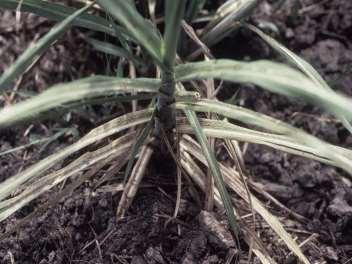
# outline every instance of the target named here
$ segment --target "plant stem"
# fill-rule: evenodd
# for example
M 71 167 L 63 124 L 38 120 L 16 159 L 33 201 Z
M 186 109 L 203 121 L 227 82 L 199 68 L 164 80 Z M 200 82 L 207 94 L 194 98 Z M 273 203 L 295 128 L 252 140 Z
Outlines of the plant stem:
M 159 92 L 156 109 L 155 136 L 160 139 L 162 134 L 161 128 L 165 131 L 170 143 L 173 145 L 174 141 L 173 135 L 176 122 L 174 104 L 175 100 L 174 96 L 175 92 L 175 85 L 174 68 L 181 25 L 181 23 L 184 13 L 186 4 L 186 0 L 167 0 L 165 3 L 165 25 L 164 40 L 162 50 L 163 63 L 164 67 L 162 69 L 162 84 Z
M 174 96 L 175 92 L 175 86 L 174 71 L 162 71 L 162 84 L 160 90 L 159 88 L 159 93 L 157 101 L 156 112 L 155 129 L 155 133 L 156 137 L 161 138 L 162 129 L 165 131 L 167 136 L 171 143 L 173 142 L 173 131 L 175 127 L 176 120 L 175 115 L 175 110 L 173 104 L 175 100 Z

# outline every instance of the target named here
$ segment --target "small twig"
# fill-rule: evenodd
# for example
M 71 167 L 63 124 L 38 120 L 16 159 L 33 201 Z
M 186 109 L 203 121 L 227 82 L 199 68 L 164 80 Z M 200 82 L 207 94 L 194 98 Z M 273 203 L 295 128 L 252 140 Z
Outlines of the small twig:
M 15 261 L 13 253 L 10 251 L 6 252 L 8 253 L 10 259 L 10 263 L 13 264 L 15 264 Z
M 20 23 L 21 13 L 21 9 L 23 2 L 23 0 L 20 0 L 20 1 L 17 6 L 16 11 L 16 31 L 18 32 L 20 28 Z
M 183 221 L 178 219 L 176 219 L 165 214 L 155 214 L 155 216 L 161 217 L 167 219 L 167 223 L 173 221 L 174 221 L 178 224 L 183 226 L 189 229 L 193 229 L 192 228 L 190 225 Z
M 299 244 L 300 249 L 301 248 L 306 244 L 315 239 L 318 237 L 319 237 L 319 235 L 315 233 L 314 233 L 309 236 L 309 237 Z M 293 255 L 293 254 L 292 250 L 287 256 L 287 257 Z
M 309 12 L 315 8 L 320 6 L 330 1 L 331 0 L 325 0 L 321 1 L 321 2 L 310 5 L 303 7 L 299 10 L 298 9 L 298 14 L 300 15 L 304 15 L 304 13 Z
M 174 212 L 173 217 L 176 219 L 179 211 L 181 201 L 182 185 L 182 172 L 180 166 L 177 166 L 177 190 L 176 203 Z M 177 132 L 177 125 L 176 128 L 176 142 L 177 156 L 177 160 L 180 160 L 180 148 L 179 144 L 180 138 L 179 134 Z
M 197 44 L 200 49 L 200 51 L 204 53 L 208 58 L 213 59 L 214 59 L 214 57 L 211 53 L 210 49 L 203 43 L 197 35 L 194 29 L 184 21 L 182 21 L 182 26 L 186 34 Z
M 181 167 L 178 163 L 180 155 L 179 148 L 179 144 L 178 146 L 179 141 L 177 141 L 177 158 L 175 155 L 173 151 L 173 149 L 170 142 L 169 141 L 165 131 L 162 126 L 161 128 L 162 136 L 165 143 L 169 152 L 175 161 L 175 162 L 177 165 L 177 196 L 173 218 L 176 218 L 178 214 L 180 206 L 181 199 L 182 183 L 181 175 L 182 173 L 182 165 Z M 179 140 L 179 138 L 177 135 L 177 139 Z
M 136 71 L 135 67 L 131 61 L 129 63 L 129 74 L 131 79 L 135 79 L 136 77 Z M 136 100 L 132 100 L 132 112 L 136 112 L 137 111 L 137 107 L 138 101 Z M 132 95 L 136 95 L 136 93 L 134 92 L 132 92 Z
M 233 263 L 233 260 L 235 256 L 238 256 L 238 250 L 231 248 L 230 248 L 228 253 L 227 255 L 227 259 L 225 264 L 229 264 Z M 236 261 L 235 263 L 237 263 Z
M 193 184 L 193 183 L 184 169 L 184 168 L 181 162 L 181 159 L 178 159 L 174 153 L 170 143 L 168 140 L 165 140 L 165 143 L 169 152 L 171 156 L 174 160 L 178 168 L 181 172 L 181 176 L 183 174 L 189 184 L 192 195 L 193 194 L 194 198 L 198 204 L 199 206 L 200 204 L 199 200 L 200 202 L 199 196 L 195 195 L 197 192 Z M 164 139 L 167 139 L 165 130 L 162 129 L 162 135 Z M 182 199 L 180 199 L 179 204 L 181 200 Z M 179 208 L 179 205 L 178 206 Z M 176 211 L 176 208 L 175 209 Z
M 346 262 L 342 263 L 345 264 L 352 263 L 352 258 L 348 259 Z
M 109 169 L 106 172 L 99 180 L 96 184 L 95 184 L 93 189 L 95 189 L 97 188 L 105 182 L 109 181 L 109 180 L 117 174 L 119 173 L 119 172 L 122 168 L 128 162 L 129 158 L 129 153 L 131 152 L 128 152 L 126 156 L 116 159 Z
M 104 186 L 100 188 L 95 191 L 97 193 L 112 193 L 110 194 L 114 195 L 119 192 L 123 191 L 124 187 L 124 186 L 121 182 L 120 184 L 108 185 Z
M 155 14 L 156 8 L 156 0 L 148 0 L 148 7 L 151 20 L 154 24 L 156 27 L 157 23 Z
M 112 235 L 115 230 L 115 228 L 114 228 L 112 229 L 106 234 L 107 230 L 103 232 L 104 233 L 99 236 L 100 237 L 101 237 L 105 236 L 99 244 L 100 244 L 100 246 L 104 244 L 107 239 Z M 87 243 L 84 247 L 80 249 L 79 254 L 81 254 L 89 247 L 95 243 L 96 240 L 97 242 L 97 238 L 94 239 Z
M 101 247 L 98 240 L 96 239 L 95 238 L 95 243 L 98 250 L 99 256 L 101 260 L 102 262 L 103 260 L 103 259 Z
M 148 164 L 155 149 L 149 144 L 155 141 L 155 138 L 151 138 L 149 141 L 148 139 L 146 144 L 142 147 L 140 155 L 132 171 L 131 176 L 128 181 L 126 185 L 119 203 L 116 214 L 118 219 L 123 217 L 130 206 L 137 192 L 138 188 L 145 173 Z
M 23 75 L 22 74 L 16 82 L 14 88 L 13 88 L 9 97 L 10 104 L 12 104 L 13 101 L 15 97 L 16 93 L 18 90 L 21 84 L 23 79 Z

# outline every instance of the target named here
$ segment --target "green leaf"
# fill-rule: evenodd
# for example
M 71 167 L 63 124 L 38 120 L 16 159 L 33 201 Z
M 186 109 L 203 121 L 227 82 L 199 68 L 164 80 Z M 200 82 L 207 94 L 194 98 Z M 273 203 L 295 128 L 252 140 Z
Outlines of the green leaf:
M 29 12 L 56 21 L 61 21 L 63 20 L 77 11 L 75 8 L 70 7 L 60 4 L 52 3 L 47 1 L 37 0 L 0 0 L 0 8 L 8 9 L 12 10 L 16 10 L 19 4 L 21 4 L 20 12 Z M 72 25 L 77 26 L 88 29 L 105 33 L 112 36 L 127 35 L 126 31 L 122 28 L 117 26 L 111 22 L 102 17 L 88 14 L 83 14 L 74 21 L 73 20 Z
M 113 56 L 120 57 L 124 58 L 131 61 L 138 67 L 142 66 L 143 64 L 141 59 L 135 56 L 129 51 L 123 48 L 122 48 L 110 43 L 91 38 L 87 38 L 86 41 L 93 46 L 93 48 L 99 51 Z
M 38 162 L 16 175 L 11 177 L 0 183 L 0 201 L 4 200 L 8 196 L 19 188 L 23 184 L 31 180 L 33 180 L 39 177 L 48 170 L 56 165 L 64 159 L 80 150 L 94 143 L 124 130 L 149 121 L 153 111 L 152 109 L 144 110 L 127 114 L 114 119 L 92 130 L 86 135 L 78 141 L 65 148 Z
M 259 36 L 270 46 L 290 63 L 299 69 L 304 73 L 318 86 L 322 89 L 333 90 L 325 81 L 321 76 L 314 68 L 313 66 L 303 59 L 285 47 L 277 41 L 253 25 L 247 24 L 247 28 L 248 28 L 254 32 Z M 340 118 L 347 129 L 352 133 L 352 127 L 350 123 L 346 119 L 344 116 L 340 116 Z
M 314 158 L 322 162 L 337 166 L 345 170 L 352 175 L 352 162 L 351 164 L 352 151 L 347 149 L 332 145 L 321 140 L 301 130 L 281 121 L 254 111 L 212 100 L 201 100 L 196 102 L 180 103 L 176 103 L 176 108 L 180 110 L 186 110 L 190 109 L 193 111 L 208 113 L 215 113 L 227 118 L 235 120 L 254 127 L 257 131 L 253 129 L 250 130 L 229 124 L 225 126 L 222 122 L 223 127 L 219 127 L 215 121 L 211 122 L 215 129 L 219 128 L 213 135 L 218 135 L 222 137 L 237 137 L 242 140 L 265 145 L 286 151 L 295 154 L 304 156 L 309 154 L 309 158 Z M 207 131 L 212 130 L 210 125 Z
M 148 23 L 138 12 L 135 8 L 129 1 L 123 0 L 97 0 L 98 4 L 108 13 L 122 25 L 123 25 L 129 34 L 141 45 L 145 48 L 159 66 L 164 67 L 162 60 L 161 50 L 162 46 L 162 41 L 151 26 L 152 24 Z
M 41 0 L 0 0 L 0 8 L 11 10 L 16 10 L 20 4 L 19 12 L 26 12 L 35 14 L 39 16 L 47 18 L 47 19 L 60 22 L 77 11 L 77 9 L 64 5 Z M 116 37 L 116 33 L 109 21 L 99 16 L 92 15 L 88 14 L 84 14 L 75 20 L 72 25 L 96 31 L 99 31 Z M 123 33 L 123 29 L 121 28 L 121 29 Z
M 164 64 L 169 68 L 167 69 L 172 69 L 175 62 L 176 55 L 176 51 L 178 44 L 178 40 L 180 32 L 181 24 L 181 20 L 183 19 L 185 8 L 186 0 L 177 0 L 179 1 L 171 0 L 166 0 L 165 13 L 165 22 L 164 45 L 164 52 L 163 56 L 164 60 Z
M 25 52 L 2 74 L 0 78 L 0 91 L 5 89 L 13 80 L 25 72 L 28 67 L 37 59 L 56 41 L 60 38 L 71 25 L 73 21 L 87 10 L 92 5 L 88 5 L 83 8 L 77 11 L 68 17 L 50 30 L 45 36 L 38 40 L 38 42 L 27 48 Z
M 240 229 L 237 222 L 232 204 L 231 199 L 227 190 L 217 161 L 214 153 L 211 149 L 207 139 L 200 124 L 196 115 L 194 112 L 186 109 L 184 111 L 189 122 L 196 136 L 198 141 L 200 144 L 205 157 L 208 163 L 221 197 L 223 202 L 227 217 L 232 230 L 238 241 Z
M 337 147 L 323 141 L 319 142 L 322 144 L 308 144 L 297 138 L 280 135 L 272 133 L 262 132 L 251 129 L 240 127 L 224 121 L 202 119 L 200 123 L 205 134 L 209 137 L 225 139 L 233 139 L 237 141 L 245 142 L 263 145 L 292 154 L 315 160 L 326 164 L 335 166 L 344 169 L 352 175 L 352 161 L 347 154 L 352 155 L 352 152 L 345 149 L 347 153 L 339 152 L 332 153 Z M 185 133 L 194 133 L 193 128 L 181 124 L 179 127 L 179 131 Z M 341 160 L 345 160 L 348 162 L 341 162 Z
M 252 25 L 247 24 L 246 26 L 260 37 L 276 51 L 290 63 L 294 66 L 298 68 L 309 77 L 313 81 L 319 86 L 324 89 L 331 89 L 328 85 L 316 70 L 306 61 L 282 45 L 277 41 L 256 27 Z
M 211 61 L 191 63 L 184 64 L 176 67 L 175 73 L 177 81 L 184 81 L 199 80 L 213 78 L 238 83 L 251 83 L 264 88 L 272 92 L 308 102 L 321 107 L 329 112 L 335 114 L 337 117 L 344 116 L 348 122 L 352 122 L 352 102 L 351 98 L 339 94 L 329 89 L 320 89 L 320 87 L 302 73 L 284 64 L 263 60 L 251 62 L 242 62 L 231 60 L 211 60 Z
M 38 95 L 12 106 L 6 107 L 0 110 L 0 128 L 7 127 L 16 123 L 35 118 L 52 110 L 63 111 L 68 111 L 77 106 L 91 104 L 98 100 L 99 104 L 105 101 L 128 101 L 136 99 L 149 99 L 153 97 L 157 94 L 160 84 L 160 80 L 143 78 L 137 79 L 130 79 L 110 77 L 100 76 L 95 76 L 68 83 L 58 84 Z

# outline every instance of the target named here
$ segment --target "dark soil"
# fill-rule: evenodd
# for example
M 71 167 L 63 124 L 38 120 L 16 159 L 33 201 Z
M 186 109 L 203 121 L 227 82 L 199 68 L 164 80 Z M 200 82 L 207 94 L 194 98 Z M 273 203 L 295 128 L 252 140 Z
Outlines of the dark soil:
M 342 177 L 346 175 L 340 170 L 322 164 L 269 149 L 256 145 L 250 145 L 245 155 L 248 168 L 251 172 L 253 179 L 264 184 L 265 189 L 294 211 L 309 219 L 306 227 L 310 232 L 319 234 L 320 248 L 324 252 L 324 259 L 330 263 L 344 263 L 352 258 L 352 185 L 350 180 Z M 278 27 L 281 33 L 282 42 L 315 66 L 330 84 L 334 88 L 339 92 L 352 95 L 352 77 L 351 73 L 352 65 L 352 1 L 301 1 L 305 6 L 298 5 L 298 1 L 286 1 L 282 7 L 274 11 L 271 6 L 264 4 L 260 12 L 256 13 L 255 20 L 260 21 L 270 21 Z M 319 110 L 297 102 L 291 103 L 284 98 L 252 89 L 247 89 L 239 96 L 245 106 L 286 121 L 309 132 L 310 133 L 331 143 L 352 148 L 352 137 L 345 128 L 332 117 L 325 114 Z M 275 56 L 269 49 L 261 48 L 264 52 L 264 58 Z M 305 15 L 296 15 L 302 13 Z
M 168 219 L 173 212 L 175 201 L 175 179 L 151 168 L 145 182 L 149 187 L 142 188 L 124 220 L 116 222 L 115 215 L 119 195 L 113 195 L 109 192 L 100 192 L 93 188 L 99 174 L 61 202 L 27 223 L 16 233 L 0 241 L 0 263 L 11 263 L 11 257 L 18 263 L 224 263 L 228 257 L 228 248 L 214 236 L 203 229 L 196 218 L 202 207 L 184 191 L 182 209 L 177 221 Z M 260 182 L 264 188 L 288 207 L 306 218 L 305 222 L 297 223 L 297 227 L 310 235 L 314 233 L 319 235 L 313 240 L 308 242 L 303 248 L 313 263 L 348 263 L 352 257 L 352 184 L 343 171 L 309 160 L 290 155 L 260 146 L 249 144 L 245 154 L 245 162 L 253 181 Z M 271 26 L 265 27 L 280 41 L 313 64 L 337 91 L 352 95 L 352 2 L 339 0 L 323 1 L 304 0 L 292 1 L 279 5 L 280 1 L 263 1 L 252 19 L 256 24 L 274 25 L 279 29 L 276 33 L 270 30 Z M 116 106 L 103 107 L 90 107 L 74 111 L 69 115 L 61 116 L 52 121 L 37 122 L 32 125 L 23 125 L 0 132 L 0 151 L 30 143 L 33 139 L 53 135 L 63 128 L 73 128 L 75 133 L 65 133 L 58 140 L 44 146 L 36 146 L 0 157 L 0 181 L 9 177 L 48 154 L 68 144 L 94 127 L 97 123 L 121 112 L 121 108 Z M 42 90 L 55 83 L 73 80 L 94 73 L 110 73 L 108 62 L 113 60 L 95 52 L 85 43 L 83 33 L 76 29 L 71 31 L 45 55 L 19 83 L 19 92 L 0 97 L 0 106 L 14 103 Z M 316 108 L 272 94 L 251 86 L 225 86 L 220 96 L 225 99 L 231 97 L 235 89 L 239 89 L 238 103 L 244 106 L 286 121 L 311 133 L 329 142 L 349 148 L 352 148 L 352 137 L 337 120 Z M 52 23 L 32 15 L 24 15 L 16 32 L 14 13 L 0 11 L 0 73 L 34 40 L 49 29 Z M 230 57 L 238 59 L 279 59 L 276 54 L 251 33 L 243 29 L 216 46 L 213 51 L 216 57 Z M 0 224 L 0 234 L 10 229 L 22 218 L 48 201 L 50 192 Z M 296 263 L 294 259 L 279 255 L 278 263 Z M 277 211 L 279 215 L 286 216 L 285 211 Z M 160 165 L 154 162 L 151 167 Z
M 140 191 L 138 197 L 126 218 L 116 223 L 116 213 L 117 197 L 110 194 L 92 192 L 90 186 L 85 186 L 81 191 L 74 194 L 59 205 L 51 209 L 40 218 L 30 222 L 15 236 L 2 240 L 0 255 L 4 264 L 9 262 L 9 251 L 13 254 L 14 258 L 22 263 L 180 263 L 186 259 L 194 261 L 188 263 L 219 263 L 221 259 L 226 258 L 227 250 L 223 243 L 210 234 L 200 229 L 196 216 L 200 212 L 189 201 L 184 204 L 185 208 L 177 222 L 171 221 L 168 216 L 173 214 L 174 202 L 160 190 L 164 188 L 163 181 L 161 178 L 157 187 Z M 16 223 L 16 217 L 6 223 L 4 229 L 8 229 L 12 224 Z

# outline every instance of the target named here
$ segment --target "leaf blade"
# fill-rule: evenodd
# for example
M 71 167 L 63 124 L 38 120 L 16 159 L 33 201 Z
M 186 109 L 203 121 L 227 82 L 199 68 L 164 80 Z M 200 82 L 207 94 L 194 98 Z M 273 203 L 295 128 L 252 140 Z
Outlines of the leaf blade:
M 289 233 L 285 229 L 277 217 L 270 213 L 254 195 L 251 196 L 252 200 L 253 208 L 257 211 L 276 233 L 285 243 L 290 250 L 295 253 L 298 258 L 304 263 L 309 264 L 309 260 L 307 259 L 298 245 Z M 241 197 L 241 198 L 249 203 L 247 193 L 244 185 L 239 175 L 235 171 L 231 170 L 222 164 L 220 164 L 220 168 L 223 173 L 226 184 Z M 198 144 L 194 144 L 185 136 L 181 142 L 181 145 L 187 153 L 189 157 L 190 154 L 202 163 L 207 166 L 206 158 L 202 154 L 200 146 Z M 272 259 L 267 263 L 275 263 Z M 256 240 L 253 242 L 258 245 Z M 270 256 L 265 256 L 268 257 L 270 260 Z
M 264 60 L 249 62 L 242 62 L 231 60 L 221 59 L 203 62 L 189 63 L 177 66 L 175 71 L 176 79 L 180 81 L 200 80 L 210 78 L 218 79 L 238 83 L 251 83 L 264 88 L 269 91 L 305 101 L 321 107 L 331 113 L 335 114 L 337 117 L 344 116 L 347 121 L 352 121 L 352 99 L 327 89 L 319 89 L 316 84 L 300 72 L 283 64 Z
M 32 119 L 53 110 L 68 111 L 74 107 L 87 104 L 93 100 L 102 98 L 108 100 L 112 98 L 117 101 L 123 101 L 137 99 L 149 99 L 153 97 L 157 94 L 160 81 L 156 79 L 138 78 L 140 79 L 130 79 L 100 76 L 95 76 L 68 83 L 58 84 L 44 91 L 43 93 L 12 106 L 6 107 L 0 110 L 0 128 L 4 128 L 19 122 Z
M 319 86 L 323 89 L 332 90 L 331 88 L 314 67 L 305 60 L 293 52 L 265 33 L 258 28 L 250 24 L 246 24 L 247 28 L 248 28 L 255 33 L 270 46 L 283 57 L 289 62 L 298 68 L 310 78 L 315 84 Z M 352 134 L 352 124 L 343 116 L 339 116 L 346 129 Z
M 97 0 L 97 2 L 100 6 L 123 26 L 136 41 L 146 49 L 156 62 L 159 66 L 164 67 L 162 60 L 161 50 L 162 48 L 162 41 L 155 31 L 149 27 L 144 18 L 140 15 L 136 9 L 129 1 L 121 0 Z
M 167 0 L 165 4 L 166 4 L 165 11 L 165 25 L 163 59 L 164 63 L 168 69 L 172 69 L 175 61 L 176 53 L 178 42 L 179 35 L 180 33 L 181 21 L 184 15 L 186 2 L 185 0 L 173 1 L 175 0 Z
M 92 38 L 87 38 L 86 41 L 91 45 L 92 45 L 95 50 L 114 56 L 119 57 L 121 57 L 132 61 L 135 65 L 139 67 L 143 65 L 143 62 L 141 62 L 141 59 L 133 55 L 129 50 L 122 48 L 110 43 L 102 41 Z
M 25 187 L 24 190 L 15 196 L 1 202 L 0 203 L 0 222 L 4 220 L 11 215 L 38 197 L 45 192 L 51 189 L 59 184 L 63 181 L 73 176 L 99 162 L 112 158 L 117 158 L 125 154 L 132 146 L 133 138 L 134 133 L 130 133 L 117 139 L 105 146 L 92 152 L 87 152 L 63 168 L 48 174 Z
M 43 173 L 54 166 L 65 158 L 93 143 L 112 135 L 129 128 L 149 121 L 153 110 L 150 109 L 140 111 L 124 115 L 114 119 L 92 130 L 78 141 L 63 149 L 40 161 L 16 175 L 11 177 L 0 183 L 0 201 L 4 200 L 8 196 L 23 184 L 29 180 L 37 178 Z
M 239 242 L 239 235 L 240 229 L 236 220 L 233 207 L 232 206 L 231 199 L 227 190 L 221 174 L 219 166 L 214 153 L 211 149 L 207 139 L 202 129 L 195 112 L 185 109 L 184 111 L 187 118 L 191 126 L 194 131 L 198 141 L 200 143 L 202 150 L 211 170 L 213 176 L 216 184 L 219 190 L 224 206 L 229 223 L 234 234 Z
M 92 4 L 86 6 L 75 12 L 54 27 L 46 34 L 35 44 L 31 47 L 27 48 L 25 52 L 17 59 L 15 63 L 10 66 L 0 77 L 0 91 L 5 89 L 15 78 L 24 73 L 27 68 L 59 38 L 60 38 L 65 31 L 70 27 L 73 21 L 91 7 Z
M 60 4 L 39 0 L 0 0 L 0 7 L 6 9 L 12 10 L 16 10 L 19 4 L 21 3 L 21 12 L 29 12 L 56 21 L 61 21 L 76 12 L 76 9 Z M 95 31 L 99 31 L 108 34 L 112 36 L 117 36 L 117 31 L 124 35 L 128 35 L 124 29 L 115 25 L 116 31 L 111 25 L 112 23 L 102 17 L 88 14 L 83 14 L 82 16 L 76 19 L 73 23 L 73 25 L 81 27 Z
M 263 135 L 262 130 L 269 131 L 276 139 L 281 141 L 281 145 L 283 144 L 282 140 L 289 140 L 288 144 L 295 143 L 299 143 L 299 146 L 290 145 L 297 150 L 297 147 L 304 151 L 308 150 L 304 147 L 308 147 L 309 151 L 316 150 L 311 152 L 318 156 L 321 153 L 320 157 L 328 157 L 337 166 L 341 167 L 352 175 L 352 164 L 350 158 L 352 155 L 352 151 L 344 148 L 329 144 L 301 130 L 281 121 L 265 115 L 240 107 L 219 102 L 212 100 L 201 100 L 191 103 L 182 103 L 180 102 L 176 104 L 176 109 L 182 110 L 189 109 L 193 111 L 208 113 L 208 112 L 215 113 L 222 116 L 239 121 L 246 124 L 260 128 L 259 132 L 264 139 L 260 142 L 265 142 L 270 145 L 274 141 L 268 142 L 270 134 L 268 134 L 265 140 L 265 132 Z M 250 131 L 243 128 L 245 132 L 242 135 L 242 139 L 251 135 Z M 224 134 L 225 131 L 220 132 Z

